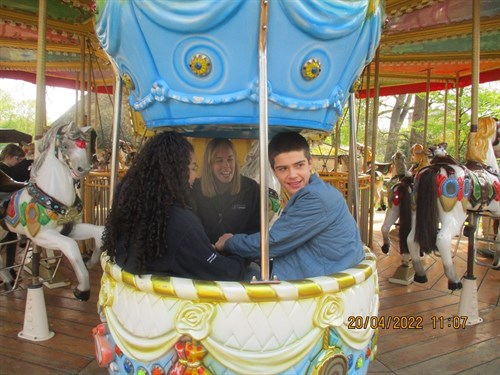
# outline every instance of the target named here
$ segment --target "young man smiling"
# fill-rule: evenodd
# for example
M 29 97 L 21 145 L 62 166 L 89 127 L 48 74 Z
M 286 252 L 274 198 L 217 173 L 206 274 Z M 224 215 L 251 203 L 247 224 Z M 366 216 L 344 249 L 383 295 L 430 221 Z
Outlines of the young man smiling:
M 364 258 L 363 248 L 356 222 L 350 213 L 343 197 L 340 192 L 320 179 L 318 175 L 312 173 L 312 164 L 308 142 L 299 134 L 294 132 L 278 133 L 269 143 L 269 160 L 274 173 L 284 190 L 289 194 L 290 198 L 281 215 L 269 231 L 269 256 L 274 258 L 272 273 L 282 280 L 292 280 L 331 274 L 355 266 Z M 260 257 L 260 233 L 250 234 L 223 234 L 215 245 L 216 249 L 237 254 L 245 258 L 254 259 Z

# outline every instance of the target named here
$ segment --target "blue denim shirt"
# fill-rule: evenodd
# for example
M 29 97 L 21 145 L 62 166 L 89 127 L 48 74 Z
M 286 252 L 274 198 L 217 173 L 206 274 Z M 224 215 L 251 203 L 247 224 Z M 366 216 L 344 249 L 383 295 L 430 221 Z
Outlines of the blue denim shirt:
M 272 273 L 282 280 L 292 280 L 331 274 L 352 267 L 360 262 L 364 257 L 363 247 L 357 225 L 349 211 L 345 200 L 340 192 L 330 185 L 321 180 L 318 175 L 312 174 L 308 185 L 292 196 L 279 218 L 270 229 L 269 238 L 269 249 L 270 257 L 274 258 Z M 260 233 L 250 234 L 236 234 L 226 241 L 224 249 L 229 252 L 235 253 L 243 257 L 255 259 L 260 257 Z

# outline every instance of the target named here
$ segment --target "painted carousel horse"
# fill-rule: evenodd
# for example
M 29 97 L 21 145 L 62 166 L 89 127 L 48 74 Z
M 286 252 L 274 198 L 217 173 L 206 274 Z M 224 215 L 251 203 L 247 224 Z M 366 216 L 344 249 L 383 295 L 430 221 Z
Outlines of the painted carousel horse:
M 426 150 L 422 144 L 416 143 L 410 148 L 410 152 L 411 166 L 409 171 L 413 176 L 419 172 L 423 168 L 429 165 L 430 161 L 429 156 L 433 149 L 436 149 L 436 147 L 432 147 Z
M 403 220 L 411 220 L 410 213 L 409 199 L 403 199 L 410 196 L 413 186 L 413 178 L 406 165 L 406 159 L 404 155 L 401 151 L 397 151 L 392 157 L 393 169 L 393 175 L 388 184 L 388 207 L 383 224 L 381 229 L 383 240 L 382 252 L 385 254 L 389 253 L 390 246 L 389 230 L 395 224 L 398 219 Z M 408 248 L 401 245 L 401 254 L 408 253 Z M 400 237 L 408 234 L 403 234 L 400 228 Z M 406 237 L 404 237 L 403 245 L 406 242 Z
M 132 165 L 133 161 L 137 154 L 137 150 L 133 144 L 127 141 L 119 140 L 118 155 L 118 167 L 120 170 L 127 169 Z M 94 169 L 107 171 L 111 169 L 110 167 L 112 154 L 112 150 L 108 148 L 104 149 L 98 149 L 94 158 L 92 168 Z
M 7 208 L 5 220 L 9 231 L 27 236 L 34 244 L 47 249 L 58 249 L 68 258 L 76 274 L 78 284 L 73 291 L 76 298 L 83 300 L 88 300 L 90 295 L 89 275 L 76 240 L 95 239 L 95 250 L 88 264 L 88 268 L 99 262 L 103 227 L 90 224 L 81 223 L 81 216 L 83 205 L 74 185 L 90 171 L 90 167 L 86 149 L 86 132 L 73 123 L 56 126 L 50 129 L 41 140 L 39 146 L 40 154 L 33 164 L 29 184 L 24 188 L 15 192 L 11 197 Z
M 413 177 L 423 168 L 429 165 L 431 159 L 435 156 L 447 156 L 446 151 L 447 143 L 442 143 L 425 149 L 422 144 L 416 143 L 410 148 L 411 166 L 409 170 L 407 170 L 405 157 L 399 150 L 392 158 L 393 167 L 394 173 L 388 185 L 388 189 L 389 195 L 388 199 L 389 203 L 389 209 L 386 214 L 381 230 L 383 238 L 383 243 L 382 250 L 386 255 L 389 251 L 390 245 L 389 230 L 396 222 L 399 219 L 404 221 L 403 230 L 399 229 L 400 251 L 403 256 L 409 252 L 406 244 L 411 224 L 411 216 L 410 195 L 413 189 Z M 409 258 L 404 261 L 410 261 Z
M 14 180 L 0 169 L 0 218 L 4 217 L 6 205 L 12 193 L 25 187 L 27 183 L 19 182 Z M 6 268 L 8 261 L 4 261 L 0 255 L 0 279 L 4 282 L 3 286 L 5 290 L 10 290 L 13 288 L 15 276 L 11 271 L 13 270 Z M 8 242 L 13 241 L 13 238 L 7 237 L 8 231 L 6 227 L 4 229 L 4 222 L 0 219 L 0 246 L 4 246 Z M 6 247 L 6 252 L 8 251 Z
M 245 176 L 254 180 L 260 184 L 260 169 L 259 144 L 258 139 L 252 142 L 250 149 L 245 158 L 244 163 L 240 171 L 241 175 Z M 277 179 L 269 168 L 268 173 L 269 194 L 268 209 L 268 213 L 271 226 L 278 217 L 282 208 L 279 200 L 285 198 L 280 196 L 281 187 Z
M 448 281 L 449 290 L 461 289 L 462 285 L 460 280 L 457 276 L 452 260 L 451 241 L 453 237 L 459 235 L 461 228 L 467 217 L 467 210 L 476 212 L 489 211 L 495 216 L 500 216 L 500 193 L 499 170 L 493 145 L 498 140 L 497 122 L 491 117 L 479 118 L 477 132 L 471 132 L 468 137 L 466 157 L 467 163 L 463 165 L 454 159 L 448 156 L 434 158 L 429 166 L 424 168 L 416 175 L 414 190 L 412 196 L 412 218 L 411 229 L 407 242 L 415 271 L 414 281 L 423 283 L 428 281 L 420 257 L 421 251 L 428 252 L 437 249 L 440 254 Z M 498 234 L 496 240 L 500 240 Z
M 373 167 L 375 170 L 375 181 L 374 188 L 375 192 L 374 197 L 374 207 L 379 206 L 378 211 L 385 211 L 387 207 L 386 202 L 386 197 L 387 193 L 386 188 L 386 178 L 391 172 L 393 163 L 385 163 L 374 161 L 376 162 L 372 163 L 372 152 L 370 146 L 366 147 L 362 144 L 358 143 L 356 149 L 357 147 L 358 154 L 361 156 L 360 163 L 364 158 L 368 167 L 367 174 L 370 175 Z M 360 171 L 362 169 L 357 169 Z

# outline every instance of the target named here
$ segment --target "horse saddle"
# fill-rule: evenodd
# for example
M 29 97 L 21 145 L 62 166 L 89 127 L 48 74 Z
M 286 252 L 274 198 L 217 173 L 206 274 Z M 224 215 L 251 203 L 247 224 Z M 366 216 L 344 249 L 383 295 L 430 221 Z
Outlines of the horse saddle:
M 375 162 L 375 164 L 376 170 L 385 175 L 386 175 L 389 173 L 392 166 L 392 162 L 383 163 L 381 162 Z
M 5 209 L 12 194 L 14 192 L 23 188 L 27 186 L 27 183 L 21 182 L 16 181 L 6 174 L 4 171 L 0 170 L 0 219 L 3 219 L 5 216 Z M 2 227 L 7 228 L 2 225 Z
M 15 191 L 19 190 L 28 185 L 24 182 L 20 182 L 16 181 L 6 174 L 4 171 L 0 170 L 0 193 L 11 193 Z
M 498 184 L 497 179 L 498 181 L 499 176 L 498 172 L 494 170 L 490 167 L 482 163 L 475 161 L 467 161 L 466 166 L 472 173 L 469 173 L 473 183 L 472 192 L 469 200 L 472 206 L 480 205 L 485 206 L 490 204 L 492 200 L 496 199 Z M 491 176 L 495 177 L 492 184 Z
M 5 214 L 5 209 L 6 209 L 12 193 L 23 188 L 29 184 L 22 182 L 16 181 L 9 177 L 9 175 L 0 169 L 0 226 L 4 229 L 8 231 L 9 230 L 4 222 Z

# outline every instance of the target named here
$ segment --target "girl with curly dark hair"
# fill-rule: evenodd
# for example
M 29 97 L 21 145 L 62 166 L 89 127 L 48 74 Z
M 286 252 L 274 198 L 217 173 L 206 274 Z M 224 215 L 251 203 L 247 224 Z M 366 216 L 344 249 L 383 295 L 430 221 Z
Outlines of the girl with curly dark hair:
M 245 261 L 239 256 L 225 256 L 215 252 L 198 218 L 190 208 L 189 190 L 196 177 L 196 164 L 192 145 L 180 134 L 173 132 L 164 132 L 153 137 L 144 145 L 131 167 L 118 185 L 104 231 L 102 249 L 123 269 L 133 274 L 147 274 L 164 275 L 209 280 L 242 280 L 245 270 Z

